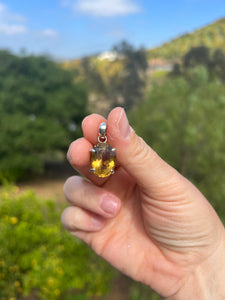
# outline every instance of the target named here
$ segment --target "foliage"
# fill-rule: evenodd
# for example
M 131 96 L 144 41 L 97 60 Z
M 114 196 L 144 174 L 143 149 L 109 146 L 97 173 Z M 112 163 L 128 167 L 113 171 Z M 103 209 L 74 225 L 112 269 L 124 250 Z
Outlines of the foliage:
M 225 209 L 224 205 L 225 191 L 225 145 L 224 141 L 225 125 L 225 86 L 218 77 L 212 78 L 207 69 L 203 66 L 196 66 L 195 68 L 191 68 L 185 72 L 184 76 L 170 77 L 165 80 L 163 84 L 153 86 L 150 91 L 145 102 L 136 110 L 130 114 L 131 121 L 138 134 L 140 134 L 165 160 L 193 182 L 194 182 L 212 203 L 225 223 Z
M 19 178 L 27 172 L 41 172 L 44 160 L 48 157 L 55 158 L 57 151 L 65 150 L 72 139 L 80 134 L 80 129 L 78 125 L 81 121 L 85 114 L 86 105 L 87 99 L 86 88 L 83 83 L 74 84 L 74 73 L 63 69 L 49 58 L 42 56 L 33 56 L 19 57 L 14 55 L 7 51 L 0 51 L 0 123 L 1 129 L 0 136 L 1 140 L 0 153 L 0 177 L 6 177 L 14 180 Z
M 102 76 L 98 69 L 96 64 L 92 59 L 88 57 L 84 57 L 81 61 L 81 69 L 84 77 L 86 81 L 89 88 L 89 90 L 94 91 L 98 93 L 104 93 L 105 91 L 104 81 Z
M 113 47 L 112 51 L 115 55 L 114 61 L 102 60 L 97 57 L 86 57 L 81 60 L 81 73 L 89 88 L 90 94 L 97 94 L 99 101 L 100 95 L 104 95 L 104 100 L 108 102 L 108 110 L 114 106 L 121 105 L 128 109 L 129 109 L 137 105 L 143 97 L 143 94 L 145 86 L 145 78 L 147 66 L 146 51 L 142 48 L 138 50 L 126 42 L 124 41 Z
M 164 44 L 161 46 L 148 51 L 148 58 L 152 59 L 153 58 L 175 59 L 176 60 L 180 58 L 188 52 L 191 48 L 196 47 L 203 46 L 207 47 L 211 49 L 221 48 L 225 52 L 225 18 L 222 18 L 211 24 L 200 29 L 196 30 L 192 33 L 188 33 L 176 38 L 169 42 Z
M 123 62 L 123 71 L 117 74 L 116 78 L 112 78 L 112 87 L 123 99 L 123 104 L 125 108 L 129 110 L 139 104 L 141 99 L 143 98 L 143 94 L 145 85 L 145 73 L 147 69 L 147 62 L 146 53 L 144 49 L 135 50 L 131 45 L 124 41 L 117 45 L 113 49 L 117 54 L 118 59 L 122 58 Z M 118 105 L 117 98 L 113 106 Z
M 0 299 L 14 299 L 22 295 L 28 295 L 36 290 L 42 299 L 51 300 L 62 298 L 67 299 L 71 293 L 71 289 L 75 288 L 77 291 L 77 296 L 72 299 L 86 299 L 85 295 L 100 295 L 107 291 L 110 280 L 115 272 L 106 263 L 95 256 L 95 255 L 87 246 L 77 239 L 69 235 L 62 227 L 60 223 L 60 212 L 62 209 L 62 205 L 58 206 L 52 201 L 47 201 L 39 198 L 31 191 L 27 191 L 23 193 L 19 192 L 18 187 L 5 188 L 1 191 L 0 198 L 0 221 L 1 225 L 0 238 Z
M 176 63 L 170 75 L 176 75 L 174 76 L 181 75 L 186 76 L 188 70 L 197 66 L 203 66 L 207 68 L 208 72 L 211 77 L 217 77 L 223 82 L 225 82 L 225 55 L 222 51 L 221 49 L 216 49 L 215 51 L 211 51 L 211 54 L 209 48 L 202 46 L 198 47 L 197 47 L 190 49 L 190 50 L 183 58 L 180 64 Z
M 209 48 L 202 46 L 198 47 L 195 47 L 191 48 L 189 52 L 184 56 L 183 61 L 183 65 L 185 69 L 192 68 L 196 66 L 197 65 L 202 65 L 209 66 L 210 64 L 210 53 Z
M 149 287 L 138 282 L 133 282 L 130 289 L 129 294 L 129 298 L 126 300 L 160 300 L 161 298 L 159 295 L 152 291 Z

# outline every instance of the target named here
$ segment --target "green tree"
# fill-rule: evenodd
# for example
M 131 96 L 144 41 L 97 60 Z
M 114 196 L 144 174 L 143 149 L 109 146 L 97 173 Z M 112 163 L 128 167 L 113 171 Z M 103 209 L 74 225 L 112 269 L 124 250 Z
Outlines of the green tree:
M 89 90 L 94 91 L 98 93 L 104 93 L 105 91 L 105 87 L 104 82 L 102 76 L 96 66 L 92 61 L 91 57 L 84 57 L 81 61 L 81 67 L 85 80 L 87 83 Z
M 80 134 L 80 130 L 79 125 L 86 112 L 87 93 L 84 83 L 74 84 L 74 73 L 64 70 L 57 64 L 47 57 L 41 56 L 31 56 L 19 57 L 14 55 L 7 51 L 0 51 L 0 122 L 1 130 L 0 134 L 1 138 L 0 153 L 0 177 L 6 177 L 14 180 L 26 174 L 42 171 L 44 162 L 47 157 L 55 159 L 60 151 L 66 151 L 69 142 Z
M 210 62 L 210 49 L 204 46 L 200 46 L 198 47 L 191 48 L 183 58 L 183 65 L 185 69 L 189 68 L 194 67 L 197 65 L 202 65 L 209 66 Z
M 113 51 L 117 54 L 117 59 L 123 60 L 123 70 L 119 74 L 115 74 L 110 83 L 111 89 L 112 87 L 117 95 L 117 97 L 114 96 L 114 105 L 118 105 L 118 100 L 119 96 L 123 98 L 123 104 L 125 108 L 130 109 L 139 104 L 143 98 L 143 94 L 145 90 L 145 77 L 148 64 L 147 65 L 147 60 L 146 51 L 142 48 L 137 50 L 131 45 L 125 41 L 122 41 L 121 43 L 113 47 Z
M 181 63 L 178 63 L 174 64 L 173 69 L 171 73 L 168 74 L 171 76 L 188 75 L 188 70 L 197 66 L 204 66 L 208 71 L 211 77 L 217 77 L 223 82 L 225 82 L 225 55 L 221 49 L 217 49 L 213 51 L 210 52 L 210 49 L 204 46 L 200 46 L 202 47 L 197 47 L 190 49 L 190 51 L 182 58 Z
M 168 78 L 163 84 L 153 86 L 144 103 L 136 110 L 131 112 L 130 116 L 134 127 L 141 136 L 169 163 L 198 186 L 205 195 L 213 204 L 225 223 L 225 210 L 224 206 L 225 188 L 225 176 L 224 172 L 225 164 L 225 147 L 224 138 L 225 128 L 224 124 L 225 114 L 225 88 L 222 82 L 216 76 L 212 81 L 207 69 L 201 65 L 187 71 L 187 77 L 182 77 Z
M 220 78 L 224 83 L 225 81 L 225 56 L 222 50 L 220 49 L 216 49 L 214 53 L 210 64 L 210 68 L 214 74 Z
M 81 72 L 87 84 L 90 94 L 97 94 L 100 99 L 102 95 L 109 104 L 109 108 L 119 105 L 122 105 L 129 110 L 133 107 L 139 104 L 143 97 L 145 90 L 147 63 L 146 51 L 142 48 L 137 50 L 131 45 L 124 41 L 112 47 L 112 51 L 115 55 L 115 59 L 111 61 L 106 60 L 102 62 L 97 57 L 86 57 L 81 60 Z

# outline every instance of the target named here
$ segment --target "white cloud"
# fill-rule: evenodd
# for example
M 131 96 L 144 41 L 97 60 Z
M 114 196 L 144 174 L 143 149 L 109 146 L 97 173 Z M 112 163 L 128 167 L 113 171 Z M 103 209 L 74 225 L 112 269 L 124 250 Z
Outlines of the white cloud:
M 108 17 L 121 16 L 140 12 L 140 7 L 131 0 L 112 0 L 114 1 L 108 0 L 79 0 L 73 1 L 75 0 L 63 0 L 62 2 L 63 6 L 71 7 L 74 11 L 74 12 L 78 12 L 84 14 L 90 15 L 98 17 Z
M 41 34 L 43 37 L 54 38 L 58 37 L 58 33 L 54 30 L 50 29 L 46 29 L 42 31 Z
M 27 20 L 22 16 L 17 14 L 11 13 L 6 5 L 1 2 L 0 3 L 0 34 L 5 35 L 13 35 L 24 34 L 28 32 L 27 28 L 24 24 L 24 22 Z
M 25 26 L 21 25 L 5 24 L 0 23 L 0 34 L 8 35 L 12 35 L 23 34 L 27 32 L 27 28 Z

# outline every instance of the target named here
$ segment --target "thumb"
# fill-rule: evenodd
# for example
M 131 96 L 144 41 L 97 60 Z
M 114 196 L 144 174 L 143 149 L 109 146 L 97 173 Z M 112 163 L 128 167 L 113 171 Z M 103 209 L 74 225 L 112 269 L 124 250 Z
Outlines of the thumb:
M 173 182 L 177 182 L 178 178 L 183 177 L 178 172 L 159 157 L 155 151 L 145 143 L 143 139 L 138 136 L 130 126 L 125 112 L 123 108 L 117 107 L 110 112 L 107 123 L 108 127 L 107 132 L 109 140 L 111 145 L 116 148 L 116 153 L 118 162 L 137 183 L 141 187 L 145 190 L 155 192 L 157 193 L 157 190 L 167 186 Z
M 196 246 L 200 249 L 205 249 L 200 254 L 206 257 L 212 249 L 211 245 L 217 245 L 221 239 L 221 235 L 224 230 L 223 226 L 215 212 L 197 188 L 193 186 L 190 182 L 158 156 L 134 131 L 130 126 L 126 116 L 125 111 L 121 108 L 116 108 L 109 113 L 108 122 L 108 128 L 107 132 L 110 144 L 116 148 L 117 159 L 119 163 L 135 181 L 138 185 L 142 193 L 149 197 L 143 197 L 145 204 L 150 204 L 150 209 L 144 211 L 148 213 L 143 215 L 146 229 L 153 239 L 166 249 L 181 251 L 187 251 L 191 248 L 196 253 Z M 200 259 L 195 254 L 193 258 Z M 153 200 L 164 200 L 158 202 Z

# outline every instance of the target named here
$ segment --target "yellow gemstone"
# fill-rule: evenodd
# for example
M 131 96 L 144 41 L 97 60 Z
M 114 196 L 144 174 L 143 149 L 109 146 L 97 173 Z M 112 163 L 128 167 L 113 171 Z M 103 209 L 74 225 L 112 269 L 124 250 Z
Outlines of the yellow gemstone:
M 112 148 L 109 144 L 105 143 L 97 143 L 91 151 L 91 157 L 90 161 L 91 163 L 91 167 L 90 171 L 92 172 L 99 177 L 106 177 L 114 173 L 115 166 L 116 162 L 115 148 Z

